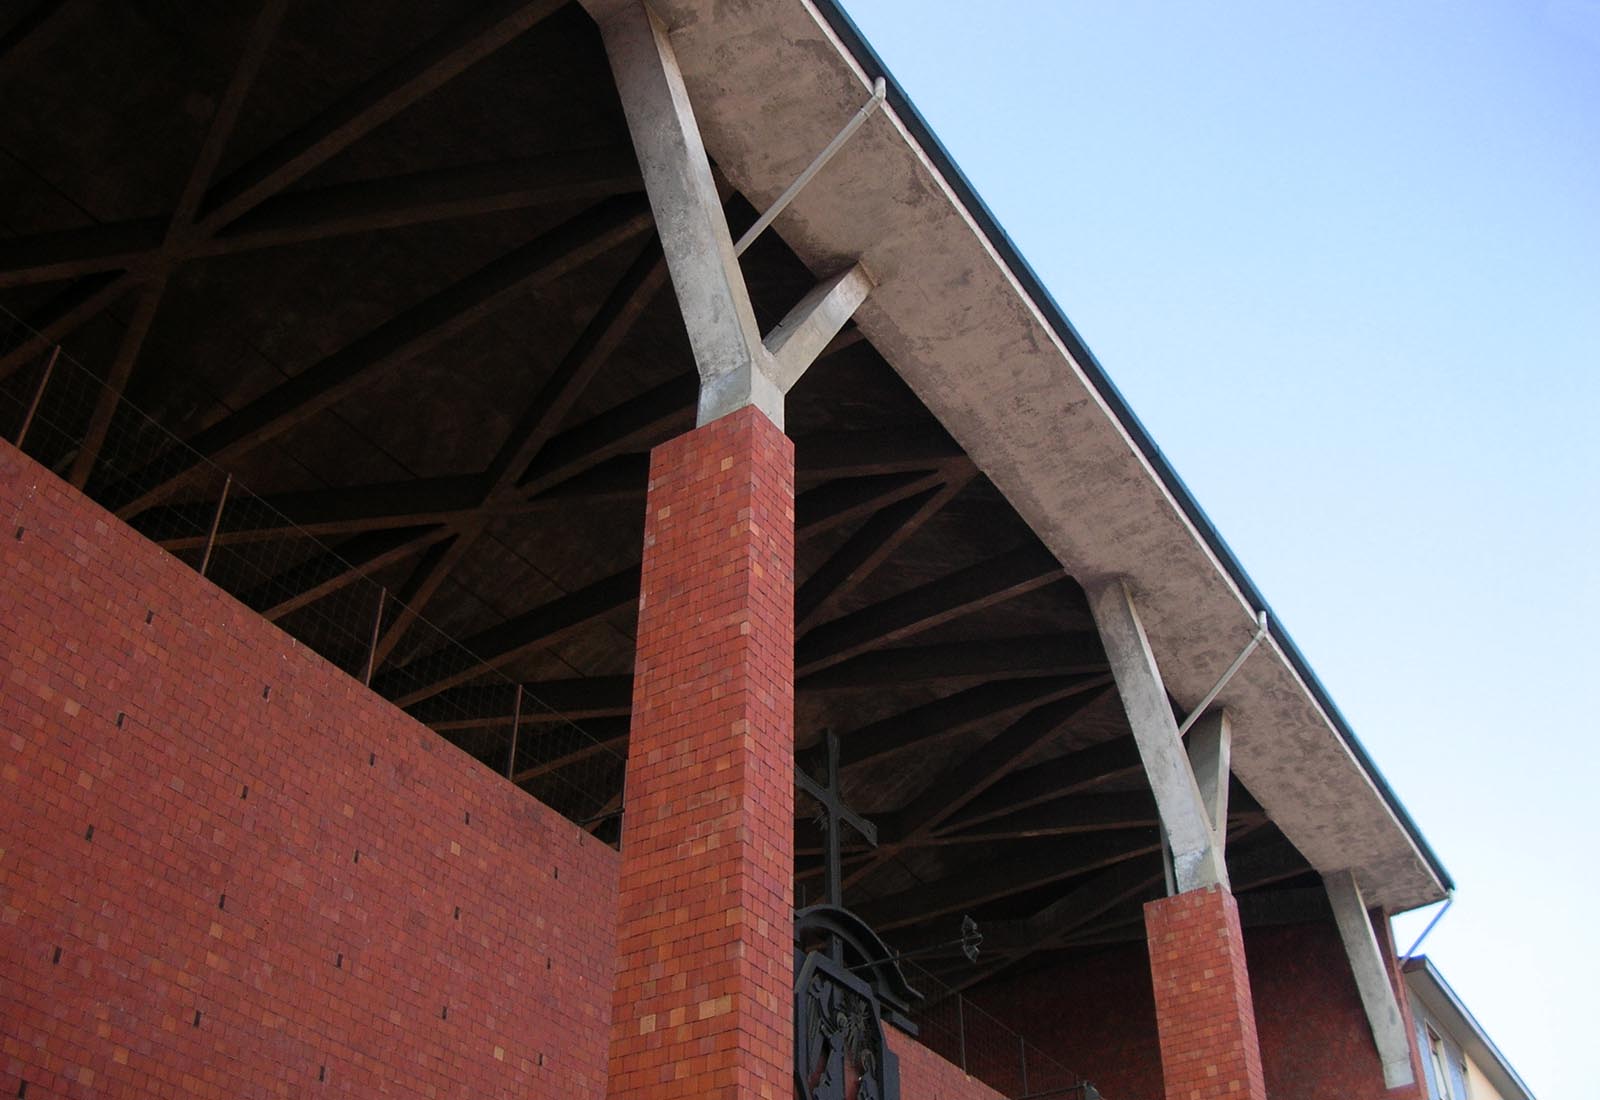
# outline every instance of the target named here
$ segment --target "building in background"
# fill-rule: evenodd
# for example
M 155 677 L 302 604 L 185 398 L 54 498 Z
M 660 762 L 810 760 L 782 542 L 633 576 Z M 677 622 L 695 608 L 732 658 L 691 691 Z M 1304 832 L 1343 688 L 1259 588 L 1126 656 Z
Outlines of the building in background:
M 1532 1100 L 1531 1092 L 1426 955 L 1406 960 L 1403 971 L 1417 1033 L 1416 1042 L 1426 1054 L 1424 1061 L 1429 1100 Z

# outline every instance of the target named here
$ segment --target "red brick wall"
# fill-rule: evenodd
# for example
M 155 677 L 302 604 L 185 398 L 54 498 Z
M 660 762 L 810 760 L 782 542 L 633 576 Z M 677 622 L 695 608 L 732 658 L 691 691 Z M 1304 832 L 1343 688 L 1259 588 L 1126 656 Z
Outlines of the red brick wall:
M 1147 903 L 1144 910 L 1166 1098 L 1170 1100 L 1189 1100 L 1201 1097 L 1246 1097 L 1263 1100 L 1266 1094 L 1248 971 L 1236 901 L 1226 888 L 1212 886 Z
M 1026 968 L 1014 976 L 975 991 L 974 997 L 985 1009 L 1008 1023 L 1042 1052 L 1095 1084 L 1109 1100 L 1157 1100 L 1163 1095 L 1160 1056 L 1147 950 L 1142 942 L 1077 952 L 1068 963 L 1049 963 Z
M 1337 928 L 1329 921 L 1252 929 L 1246 940 L 1269 1095 L 1274 1100 L 1314 1100 L 1333 1095 L 1354 1100 L 1393 1100 L 1416 1095 L 1414 1089 L 1385 1090 L 1381 1064 Z M 1380 946 L 1388 949 L 1387 921 L 1380 922 Z
M 888 1048 L 898 1055 L 902 1100 L 1001 1100 L 1002 1094 L 962 1072 L 959 1068 L 893 1027 L 884 1026 Z
M 0 1096 L 75 1097 L 346 1095 L 597 1097 L 603 1094 L 617 856 L 261 620 L 8 447 L 0 445 L 0 938 Z
M 611 1062 L 613 1098 L 790 1096 L 792 1089 L 793 753 L 793 450 L 790 441 L 755 408 L 745 408 L 655 449 L 650 473 L 622 848 L 617 972 Z
M 1380 1063 L 1337 930 L 1330 920 L 1246 929 L 1244 938 L 1267 1095 L 1272 1100 L 1320 1100 L 1332 1096 L 1362 1100 L 1401 1100 L 1416 1095 L 1411 1089 L 1384 1090 Z M 983 988 L 975 995 L 987 1010 L 1003 1017 L 1044 1051 L 1096 1083 L 1109 1100 L 1156 1100 L 1163 1090 L 1147 949 L 1141 943 L 1082 951 L 1069 959 Z M 1392 957 L 1386 921 L 1378 922 L 1379 945 Z M 1408 1034 L 1414 1034 L 1406 1005 Z

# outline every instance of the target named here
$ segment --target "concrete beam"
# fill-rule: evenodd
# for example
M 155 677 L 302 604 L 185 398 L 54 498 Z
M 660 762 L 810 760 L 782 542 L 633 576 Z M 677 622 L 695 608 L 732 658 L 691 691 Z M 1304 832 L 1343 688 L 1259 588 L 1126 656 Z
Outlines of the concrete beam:
M 708 159 L 667 30 L 643 2 L 619 6 L 600 28 L 702 383 L 699 424 L 753 403 L 777 424 L 782 425 L 782 396 L 757 367 L 767 356 L 734 249 Z
M 1324 876 L 1324 883 L 1381 1061 L 1386 1087 L 1392 1089 L 1412 1084 L 1414 1077 L 1407 1034 L 1401 1011 L 1360 890 L 1352 872 L 1346 870 Z
M 1214 885 L 1228 886 L 1223 850 L 1224 836 L 1214 826 L 1213 808 L 1220 802 L 1225 807 L 1225 795 L 1213 798 L 1210 806 L 1202 795 L 1183 744 L 1154 655 L 1134 604 L 1123 580 L 1117 577 L 1088 589 L 1090 609 L 1095 619 L 1172 851 L 1177 891 L 1186 892 Z
M 772 359 L 773 380 L 785 395 L 844 326 L 871 290 L 873 283 L 859 262 L 821 283 L 805 296 L 762 341 Z
M 1226 835 L 1230 770 L 1231 764 L 1231 723 L 1226 710 L 1218 709 L 1206 713 L 1192 726 L 1185 740 L 1188 759 L 1206 811 L 1207 820 L 1216 836 Z
M 763 341 L 761 337 L 709 162 L 667 30 L 643 0 L 590 5 L 601 30 L 701 382 L 696 423 L 701 425 L 753 404 L 779 427 L 784 426 L 784 395 L 841 329 L 873 287 L 859 262 L 819 284 Z

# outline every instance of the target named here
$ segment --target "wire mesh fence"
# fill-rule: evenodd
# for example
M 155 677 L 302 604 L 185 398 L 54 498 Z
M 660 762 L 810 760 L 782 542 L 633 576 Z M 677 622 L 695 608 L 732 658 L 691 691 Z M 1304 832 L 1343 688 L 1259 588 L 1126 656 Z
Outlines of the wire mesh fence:
M 598 826 L 613 840 L 625 762 L 620 750 L 626 726 L 599 719 L 592 730 L 581 726 L 500 669 L 491 666 L 397 598 L 359 563 L 394 562 L 446 544 L 457 533 L 447 524 L 371 528 L 334 547 L 300 526 L 205 454 L 179 439 L 77 361 L 11 315 L 0 309 L 0 437 L 85 492 L 90 498 L 327 660 L 404 709 L 480 762 L 579 824 Z
M 901 962 L 910 984 L 925 996 L 912 1015 L 919 1029 L 919 1042 L 1010 1100 L 1107 1100 L 1091 1082 L 1071 1070 L 989 1012 L 927 970 L 914 962 Z

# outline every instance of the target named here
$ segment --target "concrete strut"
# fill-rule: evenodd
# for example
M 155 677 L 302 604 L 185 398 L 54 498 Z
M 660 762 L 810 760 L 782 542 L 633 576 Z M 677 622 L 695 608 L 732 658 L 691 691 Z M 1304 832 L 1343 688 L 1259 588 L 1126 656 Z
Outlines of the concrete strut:
M 1225 718 L 1217 718 L 1212 736 L 1216 742 L 1196 756 L 1206 764 L 1212 798 L 1204 798 L 1184 746 L 1148 639 L 1123 579 L 1114 578 L 1088 590 L 1089 601 L 1171 848 L 1177 891 L 1181 893 L 1214 885 L 1228 886 L 1223 849 L 1225 830 L 1217 827 L 1214 810 L 1225 816 L 1226 767 L 1228 760 Z
M 605 5 L 601 31 L 701 381 L 696 424 L 702 425 L 753 404 L 780 428 L 784 425 L 784 397 L 868 295 L 873 283 L 859 261 L 820 283 L 762 340 L 707 156 L 667 30 L 643 2 Z
M 1346 870 L 1324 875 L 1324 883 L 1380 1058 L 1386 1087 L 1392 1089 L 1412 1084 L 1414 1076 L 1406 1027 L 1359 887 L 1352 872 Z

